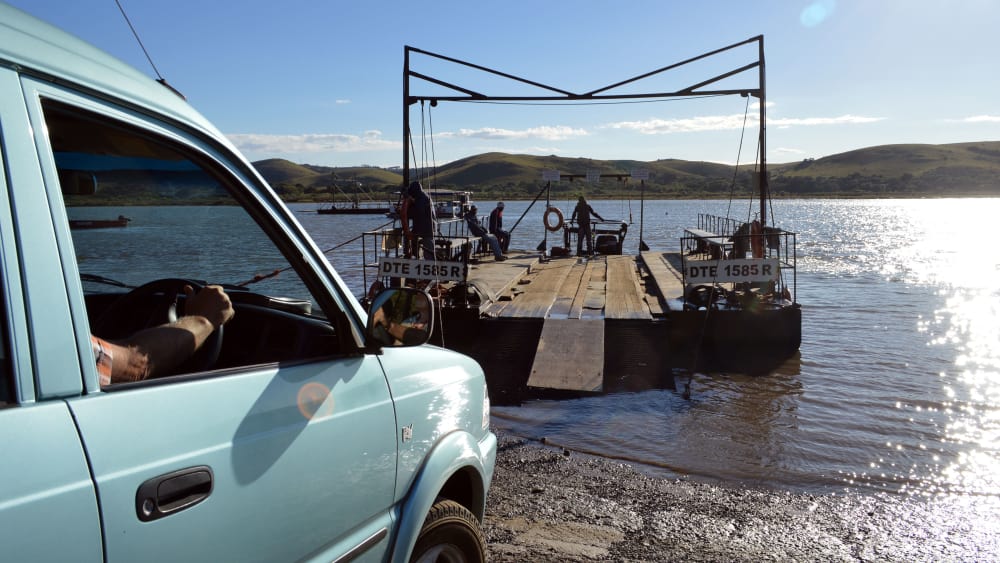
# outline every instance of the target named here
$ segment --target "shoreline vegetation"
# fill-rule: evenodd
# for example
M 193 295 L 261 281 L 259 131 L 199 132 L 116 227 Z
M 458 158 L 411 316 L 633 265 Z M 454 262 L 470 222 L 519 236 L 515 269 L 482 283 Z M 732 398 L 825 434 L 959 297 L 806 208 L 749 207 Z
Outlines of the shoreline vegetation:
M 724 164 L 667 159 L 645 162 L 486 153 L 458 160 L 435 168 L 411 170 L 411 178 L 420 179 L 430 191 L 472 191 L 476 201 L 507 200 L 533 200 L 546 188 L 542 171 L 557 170 L 563 174 L 603 174 L 600 182 L 588 182 L 578 177 L 551 183 L 548 196 L 554 200 L 572 200 L 583 194 L 590 200 L 640 200 L 748 199 L 756 196 L 754 164 L 736 167 Z M 889 145 L 856 150 L 838 155 L 769 166 L 770 196 L 774 199 L 908 199 L 1000 197 L 1000 141 L 943 145 Z M 269 159 L 252 163 L 285 203 L 393 205 L 397 201 L 403 180 L 400 169 L 369 166 L 333 167 L 297 164 L 281 159 Z M 96 171 L 97 191 L 92 195 L 67 195 L 66 202 L 69 206 L 172 205 L 183 192 L 185 204 L 217 205 L 231 203 L 220 195 L 220 187 L 204 174 L 173 171 L 155 172 L 155 184 L 129 170 Z M 649 178 L 639 182 L 628 175 L 633 171 L 643 170 Z
M 533 199 L 546 184 L 541 180 L 543 170 L 557 170 L 564 174 L 620 175 L 593 183 L 582 180 L 553 182 L 551 189 L 552 198 L 573 199 L 583 193 L 590 199 L 721 199 L 749 197 L 754 192 L 755 163 L 744 163 L 738 167 L 718 163 L 664 159 L 649 162 L 488 153 L 468 157 L 430 169 L 411 169 L 411 178 L 417 178 L 435 190 L 471 190 L 479 200 L 501 199 L 512 200 Z M 768 164 L 771 197 L 776 199 L 821 198 L 880 198 L 1000 197 L 1000 140 L 939 145 L 882 145 L 800 162 Z M 298 164 L 282 159 L 268 159 L 252 163 L 286 202 L 311 202 L 392 201 L 403 181 L 400 169 L 370 166 L 332 167 Z M 643 183 L 628 177 L 631 171 L 641 169 L 649 175 Z
M 178 205 L 226 206 L 235 204 L 231 201 L 223 202 L 207 199 L 199 204 L 189 200 L 179 203 L 175 200 L 167 198 L 132 199 L 126 202 L 113 198 L 95 198 L 91 196 L 84 198 L 71 196 L 66 198 L 66 207 L 168 207 Z M 1000 198 L 1000 188 L 996 194 L 944 194 L 940 195 L 910 194 L 881 195 L 877 194 L 822 194 L 806 196 L 779 194 L 770 196 L 774 200 L 790 200 L 803 199 L 818 200 L 857 199 L 893 199 L 897 200 L 916 199 L 951 199 Z M 324 206 L 332 204 L 347 204 L 354 200 L 342 199 L 323 199 L 309 198 L 293 199 L 281 198 L 285 204 L 314 204 L 318 206 Z M 509 197 L 502 194 L 493 195 L 489 192 L 474 192 L 474 198 L 477 203 L 487 201 L 530 201 L 534 198 L 520 197 Z M 692 196 L 686 197 L 648 196 L 644 199 L 650 201 L 679 200 L 726 200 L 729 196 Z M 627 200 L 638 201 L 640 197 L 605 195 L 586 195 L 589 201 L 612 200 L 610 201 Z M 574 201 L 579 193 L 554 195 L 551 200 L 559 202 Z

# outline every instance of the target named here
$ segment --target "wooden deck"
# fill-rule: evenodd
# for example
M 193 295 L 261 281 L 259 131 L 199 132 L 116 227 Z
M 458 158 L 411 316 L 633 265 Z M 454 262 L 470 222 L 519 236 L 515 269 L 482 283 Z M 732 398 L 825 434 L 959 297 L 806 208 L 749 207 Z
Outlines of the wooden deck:
M 665 308 L 657 283 L 658 274 L 669 281 L 670 265 L 661 259 L 653 273 L 643 265 L 641 257 L 624 255 L 599 255 L 591 258 L 561 257 L 543 261 L 538 254 L 512 252 L 505 262 L 486 261 L 472 266 L 468 280 L 492 301 L 481 308 L 482 316 L 498 320 L 539 321 L 542 325 L 527 385 L 531 387 L 600 392 L 607 365 L 606 348 L 628 338 L 608 334 L 615 331 L 634 331 L 637 327 L 663 320 Z M 641 349 L 632 351 L 614 350 L 614 356 L 643 356 L 651 351 Z
M 716 311 L 710 317 L 702 310 L 684 309 L 680 253 L 649 250 L 638 255 L 600 255 L 590 258 L 558 257 L 545 260 L 535 251 L 511 251 L 506 261 L 496 262 L 490 257 L 470 266 L 468 281 L 481 298 L 443 309 L 441 345 L 447 332 L 449 347 L 474 357 L 485 370 L 492 399 L 516 402 L 522 397 L 545 390 L 578 393 L 673 387 L 673 370 L 680 366 L 689 369 L 695 360 L 740 358 L 740 369 L 746 369 L 746 354 L 733 355 L 739 345 L 769 361 L 795 352 L 801 340 L 801 313 L 797 307 L 760 311 L 750 314 L 740 310 Z M 693 350 L 701 350 L 708 345 L 706 354 L 692 356 Z
M 541 262 L 538 256 L 513 255 L 505 262 L 487 262 L 472 266 L 469 278 L 470 283 L 489 288 L 496 299 L 483 312 L 489 317 L 576 319 L 650 319 L 661 314 L 662 310 L 656 301 L 650 304 L 649 289 L 641 279 L 637 256 L 597 256 L 590 259 L 564 257 Z

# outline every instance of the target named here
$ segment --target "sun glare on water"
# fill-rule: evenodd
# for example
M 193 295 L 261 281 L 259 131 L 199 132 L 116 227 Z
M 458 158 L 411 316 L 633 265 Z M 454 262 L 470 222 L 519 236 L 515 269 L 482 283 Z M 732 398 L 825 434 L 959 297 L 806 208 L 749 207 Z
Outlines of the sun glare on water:
M 960 450 L 958 456 L 942 468 L 937 478 L 942 489 L 949 492 L 1000 495 L 1000 245 L 996 244 L 996 218 L 1000 209 L 1000 200 L 990 199 L 970 206 L 966 200 L 917 201 L 907 215 L 913 243 L 896 249 L 888 258 L 887 274 L 899 276 L 911 283 L 936 285 L 944 298 L 942 307 L 925 315 L 917 328 L 927 336 L 927 345 L 945 347 L 955 351 L 954 366 L 940 375 L 947 400 L 943 405 L 946 417 L 942 440 L 950 448 Z

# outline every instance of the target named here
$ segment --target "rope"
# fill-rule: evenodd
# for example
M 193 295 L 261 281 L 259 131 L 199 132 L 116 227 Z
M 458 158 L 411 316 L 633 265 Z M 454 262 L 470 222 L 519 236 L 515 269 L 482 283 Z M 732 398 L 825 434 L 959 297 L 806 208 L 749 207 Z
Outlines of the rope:
M 691 370 L 682 395 L 685 400 L 690 400 L 690 389 L 694 373 L 697 367 L 701 349 L 703 345 L 710 314 L 716 293 L 717 283 L 717 274 L 712 281 L 709 297 L 698 340 L 694 353 Z M 737 154 L 736 164 L 734 168 L 734 173 L 731 185 L 730 196 L 725 219 L 729 219 L 733 203 L 735 192 L 739 166 L 749 111 L 750 98 L 748 95 L 745 109 L 743 122 Z M 685 295 L 685 303 L 687 300 L 687 295 Z
M 411 153 L 411 158 L 414 163 L 418 163 L 418 162 L 412 135 L 412 131 L 408 129 L 407 131 L 407 135 L 409 138 L 409 145 Z M 403 186 L 405 195 L 405 189 L 409 186 Z
M 420 106 L 421 110 L 421 157 L 418 161 L 412 136 L 412 132 L 408 132 L 413 161 L 419 162 L 424 175 L 417 174 L 417 178 L 427 184 L 424 189 L 430 189 L 436 178 L 436 156 L 434 146 L 432 112 L 425 105 L 425 100 L 421 100 Z M 440 325 L 441 345 L 445 347 L 445 330 L 443 319 L 441 299 L 431 299 L 436 302 L 439 313 L 438 317 L 441 321 Z M 441 232 L 435 227 L 436 233 L 432 234 L 432 261 L 437 263 L 437 252 L 434 244 L 433 237 Z M 428 292 L 440 285 L 435 279 L 427 283 L 425 288 Z M 423 251 L 418 241 L 416 251 L 416 255 L 419 260 Z M 431 198 L 432 213 L 435 204 Z M 428 164 L 428 154 L 432 160 Z M 430 150 L 428 150 L 428 138 L 430 145 Z M 405 200 L 405 196 L 401 196 L 401 200 Z M 391 223 L 396 223 L 394 219 Z
M 293 269 L 291 265 L 284 268 L 277 269 L 267 274 L 258 274 L 249 280 L 238 284 L 233 284 L 237 287 L 246 287 L 251 284 L 255 283 L 278 276 L 281 273 Z M 359 235 L 321 252 L 325 255 L 362 238 L 364 233 Z M 376 231 L 386 227 L 395 222 L 395 219 L 375 228 Z
M 427 163 L 427 144 L 426 125 L 425 106 L 425 102 L 421 100 L 421 107 L 420 105 L 421 115 L 421 170 L 426 175 L 428 170 Z M 426 176 L 421 178 L 422 180 L 426 180 Z
M 434 134 L 433 125 L 432 112 L 429 108 L 428 113 L 428 122 L 430 133 L 431 163 L 431 185 L 433 186 L 436 182 L 436 156 L 434 144 Z
M 741 129 L 740 141 L 738 147 L 736 163 L 734 170 L 733 179 L 731 183 L 730 197 L 725 218 L 729 219 L 735 193 L 739 165 L 741 156 L 749 110 L 750 96 L 747 96 L 747 100 L 744 115 L 743 126 Z

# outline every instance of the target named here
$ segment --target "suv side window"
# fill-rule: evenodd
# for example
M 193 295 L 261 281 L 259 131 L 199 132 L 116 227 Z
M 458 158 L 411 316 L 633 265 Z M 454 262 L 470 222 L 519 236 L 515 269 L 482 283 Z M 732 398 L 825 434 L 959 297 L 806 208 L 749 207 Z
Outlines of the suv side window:
M 254 207 L 241 185 L 214 161 L 182 144 L 137 127 L 60 102 L 44 100 L 42 106 L 62 190 L 93 335 L 110 340 L 124 338 L 136 330 L 165 323 L 172 301 L 183 307 L 183 280 L 224 286 L 237 314 L 224 328 L 221 352 L 212 365 L 186 364 L 179 373 L 305 359 L 336 354 L 340 350 L 338 336 L 306 284 L 250 212 Z M 157 280 L 173 280 L 152 285 L 146 285 Z

